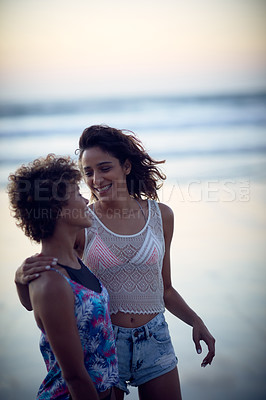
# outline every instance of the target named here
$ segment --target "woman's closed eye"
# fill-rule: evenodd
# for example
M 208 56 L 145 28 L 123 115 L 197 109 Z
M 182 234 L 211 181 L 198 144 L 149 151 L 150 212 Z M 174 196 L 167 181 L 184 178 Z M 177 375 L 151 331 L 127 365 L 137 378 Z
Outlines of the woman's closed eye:
M 85 175 L 89 177 L 92 176 L 93 172 L 91 171 L 87 171 L 86 170 Z
M 100 172 L 105 173 L 109 172 L 111 169 L 111 167 L 104 167 L 100 169 Z M 87 170 L 85 173 L 86 176 L 89 177 L 93 176 L 93 173 L 95 172 Z
M 111 170 L 111 167 L 105 167 L 100 170 L 103 172 L 107 172 Z

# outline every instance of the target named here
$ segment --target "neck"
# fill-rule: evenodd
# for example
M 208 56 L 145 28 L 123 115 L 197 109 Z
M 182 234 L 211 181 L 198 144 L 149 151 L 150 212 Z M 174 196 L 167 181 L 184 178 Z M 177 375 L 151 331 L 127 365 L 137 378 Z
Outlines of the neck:
M 56 230 L 51 238 L 45 239 L 42 242 L 42 249 L 41 253 L 46 256 L 57 258 L 59 263 L 70 266 L 74 267 L 78 265 L 77 256 L 74 250 L 74 246 L 76 238 L 76 232 L 71 233 L 67 232 L 61 233 Z
M 126 209 L 131 209 L 135 207 L 136 205 L 136 200 L 129 195 L 126 197 L 125 197 L 121 200 L 122 199 L 118 199 L 107 201 L 102 201 L 98 200 L 96 203 L 99 208 L 104 211 L 104 210 L 113 209 L 121 209 L 119 210 Z

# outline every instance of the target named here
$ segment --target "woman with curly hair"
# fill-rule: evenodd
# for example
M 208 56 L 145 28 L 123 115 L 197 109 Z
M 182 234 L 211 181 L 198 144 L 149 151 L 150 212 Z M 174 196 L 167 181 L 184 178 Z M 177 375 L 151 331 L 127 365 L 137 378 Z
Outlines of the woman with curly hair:
M 193 338 L 198 354 L 202 351 L 200 341 L 203 340 L 208 345 L 208 352 L 201 365 L 211 364 L 215 353 L 214 339 L 200 318 L 186 303 L 172 286 L 170 267 L 170 248 L 173 232 L 173 212 L 167 205 L 158 202 L 157 191 L 165 177 L 157 166 L 164 162 L 152 159 L 132 132 L 123 131 L 106 126 L 97 125 L 86 128 L 79 139 L 79 162 L 84 179 L 92 194 L 92 202 L 89 207 L 92 223 L 91 227 L 79 232 L 75 245 L 76 250 L 98 278 L 106 285 L 110 296 L 110 312 L 116 339 L 119 368 L 119 382 L 115 389 L 116 399 L 121 400 L 128 391 L 128 384 L 138 387 L 140 400 L 182 399 L 177 368 L 177 362 L 164 315 L 165 308 L 193 328 Z M 17 271 L 15 280 L 19 286 L 32 280 L 52 259 L 34 257 L 26 260 Z M 21 301 L 30 309 L 26 294 Z
M 43 257 L 53 256 L 53 261 L 48 273 L 39 273 L 39 279 L 31 281 L 28 286 L 30 299 L 37 325 L 41 331 L 40 347 L 47 369 L 47 375 L 39 388 L 37 399 L 88 400 L 111 399 L 111 386 L 117 383 L 118 372 L 114 336 L 109 313 L 108 292 L 96 277 L 81 261 L 74 250 L 77 231 L 89 228 L 91 224 L 87 206 L 88 201 L 80 195 L 78 184 L 81 179 L 81 174 L 74 162 L 68 158 L 49 156 L 38 159 L 26 166 L 21 167 L 9 177 L 8 193 L 12 210 L 19 226 L 29 238 L 41 244 Z

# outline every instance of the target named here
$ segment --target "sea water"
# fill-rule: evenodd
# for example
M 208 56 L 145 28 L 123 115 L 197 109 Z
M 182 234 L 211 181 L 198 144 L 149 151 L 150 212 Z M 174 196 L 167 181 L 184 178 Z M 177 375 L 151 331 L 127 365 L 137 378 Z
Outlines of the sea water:
M 266 394 L 265 375 L 266 366 L 265 289 L 265 242 L 266 220 L 265 216 L 266 132 L 266 93 L 243 93 L 211 96 L 116 98 L 34 102 L 1 104 L 0 115 L 0 185 L 3 193 L 10 173 L 22 164 L 49 153 L 68 155 L 76 159 L 75 150 L 78 146 L 78 139 L 84 128 L 94 124 L 104 124 L 135 132 L 153 158 L 167 161 L 161 167 L 167 178 L 167 183 L 160 191 L 160 199 L 174 209 L 175 217 L 175 232 L 172 244 L 172 280 L 175 287 L 192 307 L 200 314 L 217 340 L 217 354 L 211 367 L 200 368 L 200 363 L 207 349 L 203 346 L 203 355 L 197 355 L 191 338 L 191 328 L 181 322 L 167 311 L 166 316 L 177 356 L 184 400 L 198 399 L 217 400 L 223 399 L 234 400 L 264 399 Z M 38 349 L 39 332 L 35 325 L 33 315 L 22 308 L 17 299 L 13 282 L 14 271 L 26 256 L 32 254 L 33 250 L 8 215 L 6 195 L 1 206 L 2 212 L 1 241 L 2 262 L 1 275 L 1 352 L 0 399 L 32 400 L 46 372 Z M 137 398 L 136 390 L 131 390 L 128 400 Z
M 240 178 L 265 179 L 265 170 L 266 137 L 265 133 L 266 119 L 266 94 L 262 93 L 253 94 L 185 97 L 153 97 L 76 100 L 18 104 L 14 103 L 2 104 L 0 109 L 1 171 L 0 184 L 4 186 L 8 173 L 22 163 L 30 161 L 37 157 L 51 153 L 75 156 L 74 152 L 78 145 L 78 139 L 84 128 L 96 124 L 105 124 L 121 129 L 127 129 L 135 132 L 155 159 L 166 159 L 165 171 L 169 180 L 180 181 L 195 179 L 215 179 Z

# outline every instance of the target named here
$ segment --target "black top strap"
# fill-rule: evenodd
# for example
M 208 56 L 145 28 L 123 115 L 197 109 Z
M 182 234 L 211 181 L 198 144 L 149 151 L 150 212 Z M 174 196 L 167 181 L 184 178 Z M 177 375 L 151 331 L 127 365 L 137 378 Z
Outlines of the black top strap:
M 89 289 L 94 291 L 100 293 L 102 289 L 99 281 L 97 278 L 82 261 L 78 258 L 78 261 L 81 267 L 80 269 L 75 269 L 65 265 L 58 263 L 57 264 L 66 270 L 70 278 L 74 281 L 88 288 Z

